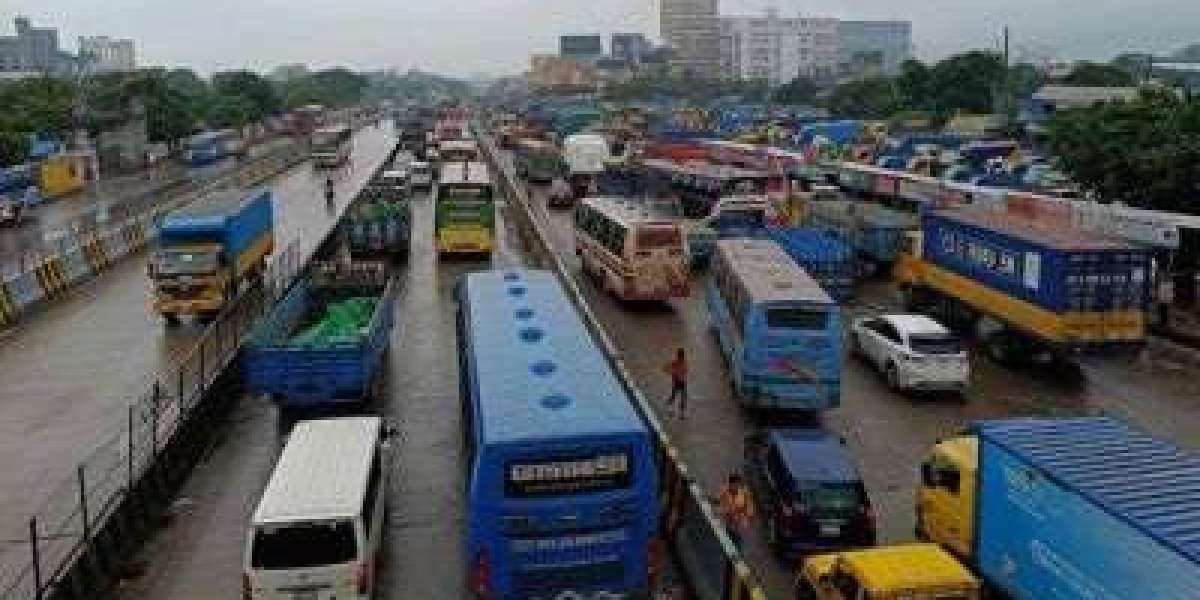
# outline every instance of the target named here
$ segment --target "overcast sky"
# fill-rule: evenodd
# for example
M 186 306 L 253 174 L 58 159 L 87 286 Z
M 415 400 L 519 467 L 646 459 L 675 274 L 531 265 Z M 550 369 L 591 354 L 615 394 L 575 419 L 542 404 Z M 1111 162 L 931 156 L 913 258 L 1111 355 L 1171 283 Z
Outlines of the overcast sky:
M 526 64 L 529 52 L 554 51 L 560 33 L 631 31 L 657 35 L 656 0 L 2 0 L 0 32 L 11 34 L 11 18 L 16 12 L 30 16 L 36 26 L 57 26 L 64 46 L 74 50 L 77 36 L 103 34 L 136 39 L 141 64 L 187 65 L 203 72 L 233 68 L 267 69 L 282 63 L 301 62 L 316 66 L 341 64 L 359 68 L 417 67 L 455 75 L 518 73 Z M 1200 0 L 810 0 L 802 3 L 786 0 L 721 0 L 724 13 L 755 13 L 772 4 L 785 14 L 825 15 L 849 19 L 909 18 L 914 23 L 914 42 L 919 58 L 933 59 L 968 48 L 997 47 L 1001 25 L 1011 26 L 1015 55 L 1046 59 L 1108 58 L 1122 51 L 1168 51 L 1200 39 Z

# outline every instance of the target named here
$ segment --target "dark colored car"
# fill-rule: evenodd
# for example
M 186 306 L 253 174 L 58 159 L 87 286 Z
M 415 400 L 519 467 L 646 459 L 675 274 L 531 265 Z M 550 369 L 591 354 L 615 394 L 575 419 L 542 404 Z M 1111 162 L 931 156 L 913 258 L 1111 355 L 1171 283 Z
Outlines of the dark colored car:
M 748 436 L 745 449 L 746 475 L 759 506 L 769 545 L 780 557 L 792 557 L 808 553 L 848 548 L 873 546 L 876 542 L 876 517 L 858 469 L 842 439 L 836 435 L 818 428 L 771 428 Z

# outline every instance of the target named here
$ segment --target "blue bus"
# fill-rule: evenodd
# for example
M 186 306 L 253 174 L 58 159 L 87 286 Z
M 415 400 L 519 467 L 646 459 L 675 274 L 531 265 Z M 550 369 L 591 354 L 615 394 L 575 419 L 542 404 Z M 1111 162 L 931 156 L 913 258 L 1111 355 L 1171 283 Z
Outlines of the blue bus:
M 475 597 L 496 600 L 647 598 L 657 566 L 657 477 L 651 433 L 554 276 L 549 271 L 505 270 L 469 273 L 458 284 L 458 339 L 467 465 L 468 524 L 467 531 L 468 580 Z
M 731 369 L 738 397 L 747 406 L 768 409 L 818 411 L 833 408 L 840 404 L 841 351 L 842 337 L 839 307 L 815 281 L 772 240 L 735 239 L 718 241 L 706 293 L 711 321 Z

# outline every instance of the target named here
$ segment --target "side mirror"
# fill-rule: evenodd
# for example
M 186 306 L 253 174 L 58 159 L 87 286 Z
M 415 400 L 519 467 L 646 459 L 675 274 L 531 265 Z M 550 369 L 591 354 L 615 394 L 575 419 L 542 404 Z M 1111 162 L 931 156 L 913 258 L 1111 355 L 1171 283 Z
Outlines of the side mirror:
M 934 471 L 929 463 L 922 463 L 920 469 L 922 484 L 928 487 L 935 487 L 937 484 Z

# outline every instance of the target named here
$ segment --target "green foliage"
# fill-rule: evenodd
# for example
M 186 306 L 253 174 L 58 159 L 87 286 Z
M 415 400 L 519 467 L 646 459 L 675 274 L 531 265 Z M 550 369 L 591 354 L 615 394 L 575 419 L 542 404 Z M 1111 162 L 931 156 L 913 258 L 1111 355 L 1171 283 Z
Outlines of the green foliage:
M 280 92 L 284 104 L 288 109 L 310 104 L 318 104 L 335 107 L 342 107 L 352 105 L 361 101 L 369 82 L 367 77 L 344 68 L 334 68 L 290 78 L 280 85 Z
M 1089 62 L 1085 61 L 1077 64 L 1067 76 L 1063 79 L 1063 83 L 1070 85 L 1083 86 L 1116 87 L 1126 87 L 1135 85 L 1135 79 L 1128 70 L 1117 65 Z
M 774 101 L 789 104 L 811 104 L 815 102 L 816 96 L 819 90 L 815 81 L 807 77 L 797 77 L 790 82 L 779 87 L 774 91 L 773 96 Z
M 0 166 L 8 166 L 21 163 L 28 155 L 30 148 L 30 140 L 28 135 L 17 132 L 0 130 Z
M 240 128 L 261 117 L 256 116 L 260 109 L 249 98 L 239 95 L 218 95 L 213 100 L 207 112 L 207 120 L 210 127 L 215 128 Z
M 849 82 L 838 86 L 826 100 L 826 105 L 833 114 L 844 117 L 870 119 L 882 119 L 894 114 L 901 106 L 900 98 L 895 85 L 889 78 L 874 77 Z
M 273 84 L 260 75 L 250 71 L 240 70 L 215 73 L 212 79 L 213 92 L 219 97 L 209 114 L 215 119 L 218 113 L 223 117 L 230 117 L 234 113 L 228 112 L 234 107 L 246 111 L 246 119 L 243 123 L 259 120 L 280 110 L 283 105 Z
M 0 130 L 12 132 L 48 134 L 54 136 L 63 136 L 72 129 L 74 96 L 74 89 L 69 81 L 51 77 L 34 77 L 12 81 L 0 82 Z
M 1145 91 L 1141 99 L 1127 103 L 1110 103 L 1097 107 L 1057 113 L 1048 125 L 1049 148 L 1059 157 L 1060 167 L 1085 190 L 1104 200 L 1125 202 L 1133 206 L 1200 214 L 1200 108 L 1200 101 L 1180 97 L 1166 90 Z

